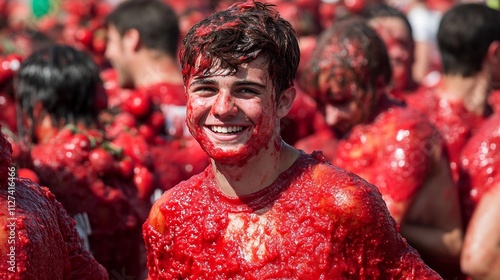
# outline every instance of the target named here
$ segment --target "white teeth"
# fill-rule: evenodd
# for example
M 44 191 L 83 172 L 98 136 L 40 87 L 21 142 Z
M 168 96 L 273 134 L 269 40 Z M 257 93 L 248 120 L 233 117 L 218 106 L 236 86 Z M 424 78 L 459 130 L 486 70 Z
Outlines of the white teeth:
M 216 126 L 211 126 L 211 130 L 214 132 L 219 133 L 234 133 L 239 132 L 243 130 L 243 127 L 239 126 L 226 127 Z

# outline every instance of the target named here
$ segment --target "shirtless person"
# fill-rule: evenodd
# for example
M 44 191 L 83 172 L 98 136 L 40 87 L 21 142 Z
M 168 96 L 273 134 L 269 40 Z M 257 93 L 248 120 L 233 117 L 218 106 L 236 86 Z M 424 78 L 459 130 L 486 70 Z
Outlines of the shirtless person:
M 467 143 L 462 152 L 461 161 L 463 183 L 466 184 L 470 198 L 473 203 L 473 213 L 466 232 L 461 260 L 462 269 L 466 274 L 474 279 L 499 279 L 500 275 L 500 206 L 498 202 L 500 198 L 500 154 L 500 137 L 499 133 L 500 121 L 500 114 L 495 114 L 486 121 L 476 132 Z M 500 40 L 493 45 L 500 58 Z M 500 81 L 500 66 L 496 71 L 496 81 Z
M 416 111 L 405 107 L 389 98 L 387 87 L 391 79 L 391 68 L 385 45 L 377 34 L 364 20 L 354 18 L 338 21 L 321 35 L 318 46 L 313 55 L 310 66 L 309 81 L 312 86 L 309 91 L 323 107 L 321 109 L 330 130 L 306 138 L 296 144 L 296 148 L 315 150 L 328 150 L 327 158 L 334 164 L 355 173 L 379 188 L 392 216 L 401 224 L 402 234 L 419 252 L 423 258 L 436 268 L 444 269 L 453 265 L 455 273 L 459 273 L 459 258 L 462 240 L 462 230 L 458 192 L 452 180 L 442 141 L 438 132 L 423 115 Z
M 0 134 L 0 269 L 0 279 L 77 279 L 100 280 L 108 279 L 108 275 L 105 269 L 96 261 L 85 247 L 83 240 L 78 235 L 74 220 L 69 216 L 61 204 L 56 200 L 54 195 L 46 188 L 40 187 L 28 179 L 16 178 L 16 168 L 12 163 L 11 146 L 3 134 Z
M 455 180 L 459 180 L 458 170 L 460 153 L 464 145 L 474 132 L 491 112 L 487 104 L 488 95 L 491 89 L 491 81 L 490 77 L 493 70 L 499 68 L 498 55 L 492 51 L 491 44 L 500 40 L 500 12 L 478 3 L 458 4 L 445 13 L 440 23 L 438 33 L 438 44 L 441 54 L 443 71 L 441 81 L 435 87 L 422 90 L 406 99 L 408 105 L 424 113 L 439 130 L 445 140 L 450 160 L 450 164 Z
M 200 279 L 330 279 L 353 278 L 407 279 L 439 279 L 438 275 L 423 263 L 417 252 L 404 241 L 376 188 L 355 175 L 330 165 L 320 153 L 306 154 L 284 143 L 280 136 L 280 121 L 289 111 L 295 96 L 293 83 L 299 61 L 299 47 L 293 28 L 267 5 L 259 2 L 238 3 L 205 19 L 194 26 L 183 41 L 180 54 L 188 98 L 187 124 L 189 129 L 211 159 L 211 165 L 203 172 L 167 191 L 154 205 L 143 230 L 147 250 L 149 279 L 195 278 Z

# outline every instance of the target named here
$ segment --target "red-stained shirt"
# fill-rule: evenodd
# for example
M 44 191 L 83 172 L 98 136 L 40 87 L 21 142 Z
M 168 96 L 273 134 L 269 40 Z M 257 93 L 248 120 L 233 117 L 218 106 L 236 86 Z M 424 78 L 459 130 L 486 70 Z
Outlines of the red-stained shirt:
M 461 167 L 462 174 L 460 184 L 465 193 L 465 202 L 466 218 L 470 218 L 475 207 L 483 195 L 500 182 L 500 114 L 494 114 L 487 119 L 476 131 L 462 150 L 461 159 Z
M 85 279 L 92 280 L 109 279 L 106 271 L 92 256 L 85 248 L 82 240 L 76 230 L 75 223 L 55 197 L 47 188 L 42 188 L 26 179 L 14 179 L 13 181 L 9 181 L 13 187 L 9 189 L 5 186 L 0 187 L 0 279 Z M 3 235 L 7 240 L 1 240 Z
M 276 181 L 265 189 L 251 195 L 234 198 L 227 197 L 218 188 L 211 168 L 170 190 L 157 202 L 165 223 L 154 227 L 147 221 L 142 228 L 147 250 L 149 279 L 352 279 L 441 279 L 436 273 L 425 265 L 414 249 L 402 238 L 377 189 L 357 176 L 328 164 L 320 152 L 309 155 L 303 153 L 289 169 L 282 173 Z

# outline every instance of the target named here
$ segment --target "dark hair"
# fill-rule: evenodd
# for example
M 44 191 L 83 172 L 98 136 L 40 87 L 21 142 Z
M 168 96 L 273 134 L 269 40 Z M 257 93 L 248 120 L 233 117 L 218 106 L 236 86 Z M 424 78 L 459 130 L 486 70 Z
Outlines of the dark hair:
M 367 93 L 375 93 L 375 89 L 388 85 L 391 81 L 392 75 L 392 71 L 386 47 L 384 43 L 375 31 L 361 18 L 357 16 L 351 16 L 338 20 L 320 34 L 318 42 L 314 50 L 310 60 L 305 70 L 301 84 L 307 92 L 317 98 L 319 87 L 318 81 L 321 71 L 328 71 L 332 75 L 334 69 L 337 67 L 344 69 L 348 69 L 353 72 L 354 82 Z M 341 50 L 339 51 L 332 51 L 332 45 Z M 351 43 L 350 47 L 347 43 Z
M 247 1 L 234 4 L 227 9 L 213 14 L 192 27 L 181 44 L 180 59 L 183 72 L 184 81 L 187 82 L 188 77 L 202 73 L 214 72 L 221 69 L 229 69 L 235 74 L 239 65 L 255 60 L 260 55 L 266 59 L 266 64 L 276 92 L 276 98 L 280 95 L 282 91 L 292 86 L 295 78 L 300 58 L 300 53 L 296 34 L 290 23 L 279 16 L 277 12 L 268 4 Z
M 98 112 L 95 102 L 101 82 L 98 67 L 89 55 L 70 46 L 62 45 L 54 45 L 34 52 L 23 61 L 14 79 L 15 96 L 18 102 L 19 112 L 31 118 L 34 124 L 36 122 L 32 111 L 39 102 L 42 106 L 43 112 L 49 115 L 53 124 L 57 126 L 80 122 L 89 125 L 95 124 Z M 22 126 L 18 130 L 23 131 Z
M 495 41 L 500 41 L 500 11 L 495 10 L 482 4 L 469 3 L 467 4 L 460 4 L 453 7 L 444 14 L 441 20 L 437 35 L 438 46 L 441 54 L 443 71 L 446 74 L 458 74 L 466 77 L 471 76 L 480 71 L 488 49 L 491 43 Z
M 401 20 L 404 24 L 409 32 L 410 37 L 413 45 L 414 44 L 412 27 L 406 15 L 400 10 L 396 8 L 386 4 L 377 4 L 363 9 L 360 14 L 361 16 L 369 21 L 379 18 L 396 18 Z
M 106 17 L 105 22 L 106 26 L 114 26 L 122 37 L 128 30 L 135 29 L 139 32 L 141 43 L 147 48 L 160 51 L 171 56 L 176 57 L 180 34 L 178 17 L 173 9 L 165 3 L 158 0 L 128 0 L 121 3 Z

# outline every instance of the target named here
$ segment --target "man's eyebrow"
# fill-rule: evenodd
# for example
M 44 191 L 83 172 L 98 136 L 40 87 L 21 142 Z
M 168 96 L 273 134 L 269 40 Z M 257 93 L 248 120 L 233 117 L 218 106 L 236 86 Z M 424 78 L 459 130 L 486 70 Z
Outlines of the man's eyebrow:
M 256 82 L 245 80 L 240 80 L 235 82 L 235 85 L 240 86 L 252 86 L 264 89 L 266 88 L 266 85 L 262 84 L 263 83 Z
M 266 89 L 266 85 L 262 84 L 262 83 L 245 80 L 239 80 L 234 83 L 234 85 L 239 86 L 252 86 L 264 89 L 265 87 Z M 202 78 L 198 79 L 194 79 L 190 86 L 203 85 L 210 84 L 208 85 L 213 85 L 217 84 L 217 80 L 210 78 Z
M 207 84 L 216 84 L 218 83 L 214 80 L 216 79 L 206 78 L 202 78 L 198 79 L 193 79 L 193 82 L 189 85 L 192 86 Z

